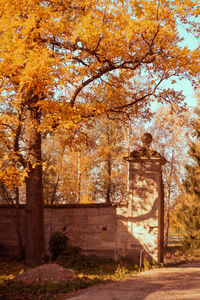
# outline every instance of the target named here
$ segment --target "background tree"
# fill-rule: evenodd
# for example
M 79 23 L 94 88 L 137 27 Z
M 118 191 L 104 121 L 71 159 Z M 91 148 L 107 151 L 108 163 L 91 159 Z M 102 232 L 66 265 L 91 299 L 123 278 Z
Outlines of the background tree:
M 102 118 L 96 121 L 96 146 L 93 153 L 95 164 L 92 170 L 92 175 L 94 184 L 93 189 L 94 197 L 97 202 L 116 202 L 122 199 L 124 192 L 126 189 L 126 183 L 123 178 L 124 170 L 123 156 L 127 155 L 124 143 L 123 131 L 119 120 L 111 120 L 107 118 Z
M 70 145 L 66 145 L 63 141 L 62 135 L 47 135 L 43 141 L 43 173 L 44 195 L 44 200 L 46 204 L 61 203 L 73 203 L 102 202 L 118 202 L 124 198 L 127 187 L 127 172 L 123 157 L 128 155 L 128 149 L 140 139 L 141 130 L 139 123 L 149 120 L 151 115 L 141 107 L 137 109 L 137 114 L 133 110 L 123 118 L 115 118 L 111 119 L 110 116 L 100 116 L 93 119 L 92 126 L 86 126 L 85 130 L 81 134 L 85 137 L 85 141 L 81 141 L 76 139 L 71 142 Z M 125 144 L 127 139 L 129 139 L 129 145 Z
M 187 154 L 187 140 L 186 136 L 189 130 L 188 125 L 188 119 L 189 111 L 185 111 L 177 113 L 170 105 L 165 107 L 161 107 L 155 114 L 152 125 L 150 130 L 153 136 L 153 146 L 162 156 L 166 158 L 167 162 L 162 168 L 162 172 L 164 185 L 165 217 L 165 247 L 167 247 L 169 230 L 170 226 L 170 217 L 171 211 L 175 206 L 179 198 L 183 191 L 182 186 L 182 182 L 184 175 L 184 165 L 188 159 Z
M 92 202 L 91 198 L 90 183 L 90 177 L 89 173 L 94 164 L 94 157 L 92 152 L 94 147 L 94 142 L 87 134 L 83 134 L 86 140 L 81 141 L 80 139 L 76 138 L 68 146 L 63 141 L 62 136 L 51 134 L 46 137 L 43 142 L 43 168 L 44 200 L 45 204 L 51 205 L 55 204 L 59 204 L 88 202 Z
M 194 138 L 190 142 L 189 146 L 190 146 L 189 154 L 192 159 L 192 163 L 185 166 L 186 170 L 186 175 L 183 183 L 185 188 L 186 194 L 187 192 L 185 201 L 181 204 L 177 210 L 177 215 L 178 221 L 184 235 L 184 244 L 186 248 L 199 248 L 200 242 L 200 138 L 200 121 L 199 123 L 200 118 L 200 114 L 199 101 L 195 110 L 196 116 L 192 121 L 192 125 L 194 130 Z

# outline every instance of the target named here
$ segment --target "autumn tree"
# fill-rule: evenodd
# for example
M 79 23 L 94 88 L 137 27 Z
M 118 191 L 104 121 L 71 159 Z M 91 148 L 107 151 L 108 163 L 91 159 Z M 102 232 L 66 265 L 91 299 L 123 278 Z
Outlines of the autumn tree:
M 47 131 L 58 131 L 64 128 L 66 140 L 70 141 L 87 120 L 92 116 L 107 112 L 118 113 L 140 102 L 151 101 L 155 99 L 162 101 L 171 99 L 179 103 L 182 98 L 180 94 L 172 89 L 161 89 L 161 82 L 179 77 L 191 79 L 193 83 L 197 82 L 199 73 L 198 50 L 191 51 L 186 47 L 180 46 L 183 38 L 178 35 L 177 22 L 186 24 L 188 30 L 198 34 L 195 18 L 199 12 L 198 2 L 194 0 L 132 1 L 124 1 L 54 0 L 23 0 L 9 1 L 0 0 L 0 14 L 1 18 L 0 27 L 0 70 L 1 106 L 10 106 L 20 113 L 23 107 L 25 138 L 25 167 L 27 171 L 26 182 L 26 263 L 39 263 L 45 254 L 43 204 L 41 133 Z M 145 75 L 145 86 L 134 88 L 133 79 Z M 107 82 L 106 98 L 102 101 L 98 96 L 105 81 Z M 129 91 L 121 97 L 123 90 L 123 82 L 130 82 Z M 17 149 L 14 154 L 20 159 L 20 153 Z M 113 100 L 107 102 L 108 98 Z
M 82 131 L 77 131 L 76 136 L 72 140 L 67 142 L 63 137 L 63 131 L 56 135 L 52 133 L 47 135 L 43 140 L 42 148 L 43 152 L 43 181 L 44 203 L 50 205 L 54 204 L 79 203 L 92 202 L 91 189 L 92 185 L 91 181 L 90 170 L 94 167 L 95 163 L 93 152 L 95 145 L 95 140 L 93 140 L 93 134 L 88 126 Z
M 104 201 L 107 202 L 118 202 L 124 198 L 127 190 L 127 169 L 123 157 L 127 156 L 129 147 L 135 145 L 139 139 L 137 135 L 141 136 L 141 123 L 148 120 L 151 114 L 147 113 L 147 109 L 137 107 L 137 115 L 132 108 L 128 115 L 119 117 L 99 116 L 92 120 L 92 126 L 86 126 L 85 131 L 81 133 L 85 135 L 85 141 L 76 141 L 76 145 L 64 145 L 62 136 L 50 134 L 43 141 L 43 184 L 44 200 L 46 204 L 65 203 L 83 203 Z M 126 140 L 129 139 L 129 146 Z
M 162 172 L 164 185 L 165 216 L 165 247 L 167 247 L 168 240 L 168 236 L 170 225 L 170 218 L 171 210 L 175 207 L 177 200 L 183 191 L 182 186 L 182 181 L 184 177 L 184 164 L 187 160 L 187 140 L 186 136 L 189 130 L 188 123 L 189 111 L 186 110 L 178 112 L 176 108 L 176 111 L 173 106 L 169 105 L 168 106 L 160 108 L 155 114 L 151 130 L 153 137 L 153 146 L 162 156 L 166 158 L 167 162 L 162 168 Z
M 185 189 L 186 194 L 185 197 L 185 201 L 180 204 L 178 208 L 176 213 L 179 224 L 181 227 L 184 236 L 184 240 L 183 242 L 185 247 L 194 249 L 199 248 L 200 242 L 200 179 L 200 141 L 199 143 L 200 131 L 199 120 L 200 114 L 199 101 L 195 111 L 195 117 L 191 122 L 193 127 L 194 135 L 193 139 L 191 139 L 189 144 L 190 148 L 189 151 L 189 155 L 191 159 L 191 164 L 187 163 L 185 166 L 186 170 L 186 174 L 183 182 Z
M 123 179 L 124 169 L 123 158 L 126 154 L 124 144 L 123 131 L 118 120 L 110 120 L 104 117 L 96 120 L 95 133 L 94 137 L 96 142 L 96 146 L 93 152 L 93 157 L 94 163 L 93 167 L 91 171 L 91 178 L 93 182 L 93 199 L 98 202 L 99 201 L 104 201 L 108 203 L 118 201 L 122 194 L 125 187 L 125 182 Z
M 200 199 L 200 184 L 199 180 L 200 170 L 200 142 L 199 144 L 200 130 L 199 122 L 200 114 L 200 106 L 199 103 L 195 110 L 195 120 L 194 118 L 192 122 L 193 124 L 193 129 L 195 134 L 194 139 L 195 140 L 190 140 L 190 145 L 189 156 L 192 158 L 193 164 L 186 164 L 185 169 L 186 167 L 186 177 L 184 181 L 184 184 L 187 194 L 196 199 Z
M 141 102 L 135 103 L 135 105 L 128 107 L 125 111 L 121 110 L 117 111 L 117 112 L 109 110 L 104 114 L 97 117 L 93 121 L 93 126 L 90 131 L 88 131 L 95 145 L 92 153 L 94 164 L 93 168 L 91 170 L 91 179 L 93 182 L 93 199 L 96 201 L 114 202 L 118 202 L 124 198 L 127 187 L 127 174 L 126 165 L 123 159 L 129 152 L 130 145 L 135 144 L 135 139 L 138 132 L 137 128 L 141 127 L 141 123 L 143 123 L 150 120 L 152 116 L 150 102 L 149 100 L 145 105 Z M 138 84 L 138 78 L 134 78 L 134 82 L 127 81 L 123 82 L 118 82 L 116 77 L 108 83 L 103 81 L 102 85 L 102 89 L 98 91 L 98 96 L 101 101 L 106 101 L 110 108 L 113 106 L 113 102 L 116 97 L 122 101 L 124 97 L 130 98 L 130 92 L 134 84 L 134 89 L 137 90 L 138 86 L 142 87 L 142 83 Z M 118 87 L 118 91 L 117 95 L 113 95 L 112 90 Z M 110 95 L 111 92 L 112 98 Z

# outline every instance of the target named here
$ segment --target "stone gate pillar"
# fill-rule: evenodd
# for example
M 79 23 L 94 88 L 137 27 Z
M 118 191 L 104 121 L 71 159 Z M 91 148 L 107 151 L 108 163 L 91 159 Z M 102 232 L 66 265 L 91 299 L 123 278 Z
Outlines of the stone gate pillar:
M 152 137 L 149 133 L 145 133 L 142 137 L 143 145 L 139 150 L 131 152 L 130 156 L 125 158 L 129 164 L 129 176 L 128 199 L 128 225 L 129 235 L 127 247 L 129 251 L 127 252 L 137 252 L 137 255 L 141 257 L 144 252 L 155 261 L 162 263 L 164 254 L 164 192 L 163 187 L 161 166 L 166 163 L 165 158 L 155 151 L 150 149 L 150 145 L 152 141 Z

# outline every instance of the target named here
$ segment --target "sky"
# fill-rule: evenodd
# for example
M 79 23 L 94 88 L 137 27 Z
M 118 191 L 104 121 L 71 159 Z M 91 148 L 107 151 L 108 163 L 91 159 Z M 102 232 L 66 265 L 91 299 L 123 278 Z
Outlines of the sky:
M 195 107 L 197 104 L 197 100 L 196 93 L 191 84 L 189 80 L 180 80 L 180 81 L 173 85 L 173 88 L 178 91 L 183 91 L 183 93 L 185 97 L 185 102 L 191 107 Z M 183 47 L 186 46 L 190 49 L 193 50 L 198 47 L 200 43 L 199 42 L 192 34 L 187 32 L 186 29 L 185 25 L 179 24 L 177 28 L 179 28 L 178 29 L 180 36 L 184 37 L 184 41 L 181 44 Z M 171 86 L 170 84 L 166 82 L 165 85 L 166 88 Z M 155 110 L 157 109 L 156 104 L 153 105 L 153 110 Z
M 176 89 L 178 90 L 182 90 L 186 98 L 186 101 L 188 105 L 193 107 L 196 106 L 197 102 L 197 99 L 195 95 L 195 92 L 191 84 L 188 80 L 183 80 L 176 84 L 175 85 Z M 186 32 L 186 27 L 185 29 L 184 25 L 180 24 L 178 27 L 179 34 L 184 37 L 184 41 L 181 45 L 189 47 L 189 49 L 193 50 L 198 47 L 200 43 L 199 42 L 191 33 Z
M 185 95 L 187 104 L 192 107 L 196 106 L 197 102 L 197 99 L 195 95 L 195 92 L 191 84 L 188 80 L 181 80 L 180 82 L 174 85 L 177 91 L 178 90 L 182 90 L 184 95 Z M 188 33 L 185 26 L 181 24 L 179 24 L 177 28 L 178 28 L 179 33 L 183 38 L 184 36 L 184 42 L 182 42 L 182 46 L 186 46 L 190 49 L 193 50 L 198 47 L 200 43 L 199 42 L 192 34 L 193 33 Z M 199 23 L 200 21 L 200 16 L 199 18 Z
M 195 95 L 195 92 L 189 80 L 182 80 L 173 85 L 174 89 L 178 91 L 183 91 L 183 93 L 186 98 L 186 100 L 185 98 L 187 104 L 192 107 L 196 106 L 197 102 L 197 99 Z M 168 86 L 169 88 L 169 83 Z
M 173 85 L 173 88 L 178 91 L 183 91 L 183 93 L 185 97 L 185 101 L 189 107 L 194 108 L 197 104 L 197 98 L 195 94 L 196 93 L 191 84 L 189 80 L 182 80 Z M 156 112 L 160 105 L 158 103 L 154 102 L 151 104 L 152 110 L 152 111 Z M 162 85 L 166 88 L 168 88 L 172 86 L 171 84 L 166 82 L 166 83 Z

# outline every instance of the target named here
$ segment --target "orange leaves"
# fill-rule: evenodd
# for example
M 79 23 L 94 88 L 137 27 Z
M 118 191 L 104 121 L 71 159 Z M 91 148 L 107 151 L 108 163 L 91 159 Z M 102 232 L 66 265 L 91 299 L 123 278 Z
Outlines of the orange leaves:
M 27 175 L 27 170 L 20 170 L 15 163 L 13 163 L 12 159 L 14 158 L 10 156 L 8 157 L 7 158 L 5 154 L 2 160 L 1 158 L 0 167 L 0 182 L 2 182 L 8 189 L 12 190 L 15 188 L 20 186 L 24 182 L 25 178 Z
M 87 125 L 88 122 L 90 122 L 90 118 L 93 118 L 105 113 L 106 107 L 104 103 L 91 103 L 89 100 L 88 103 L 81 103 L 76 106 L 72 107 L 69 102 L 68 104 L 65 99 L 61 98 L 60 101 L 43 100 L 38 103 L 44 116 L 40 125 L 39 131 L 43 132 L 50 131 L 59 131 L 64 129 L 72 131 L 79 129 L 83 126 Z
M 179 105 L 183 99 L 182 94 L 171 90 L 161 88 L 160 83 L 172 76 L 190 78 L 198 87 L 199 73 L 199 49 L 192 51 L 179 45 L 181 40 L 177 28 L 177 20 L 188 23 L 187 29 L 191 32 L 190 23 L 194 25 L 189 15 L 198 15 L 198 2 L 194 0 L 150 0 L 111 1 L 107 0 L 100 1 L 96 0 L 90 1 L 84 0 L 68 1 L 53 0 L 49 1 L 21 0 L 0 0 L 0 13 L 1 17 L 0 30 L 0 77 L 1 105 L 12 106 L 13 115 L 1 116 L 1 126 L 4 122 L 8 126 L 0 138 L 12 148 L 19 123 L 15 117 L 15 113 L 21 109 L 31 95 L 36 95 L 39 100 L 37 104 L 41 113 L 41 122 L 37 130 L 43 133 L 54 132 L 63 136 L 63 145 L 69 145 L 76 134 L 94 126 L 93 118 L 112 112 L 115 116 L 126 109 L 132 114 L 144 113 L 147 118 L 149 114 L 149 103 L 154 100 L 175 102 Z M 85 139 L 84 133 L 77 138 L 77 145 Z M 26 124 L 22 117 L 22 128 Z M 197 27 L 192 26 L 197 33 Z
M 183 3 L 172 1 L 173 6 L 167 1 L 158 2 L 154 0 L 150 1 L 96 1 L 76 1 L 72 3 L 68 1 L 62 2 L 55 0 L 49 2 L 17 1 L 17 4 L 10 0 L 5 4 L 1 3 L 3 23 L 0 47 L 2 61 L 0 69 L 5 76 L 9 76 L 11 81 L 17 86 L 18 90 L 24 92 L 33 89 L 37 95 L 45 95 L 59 87 L 67 87 L 70 92 L 74 90 L 77 95 L 84 98 L 87 93 L 83 93 L 91 83 L 99 85 L 98 79 L 105 75 L 110 76 L 110 71 L 116 68 L 134 69 L 149 68 L 154 75 L 161 70 L 169 74 L 174 71 L 176 75 L 184 74 L 188 64 L 190 53 L 183 52 L 177 44 L 180 40 L 176 28 L 176 18 L 179 13 L 181 17 L 185 11 L 187 15 L 191 3 L 195 4 L 195 0 L 184 0 Z M 13 23 L 9 22 L 12 17 Z M 82 84 L 84 88 L 79 89 Z M 182 66 L 177 68 L 178 64 Z

